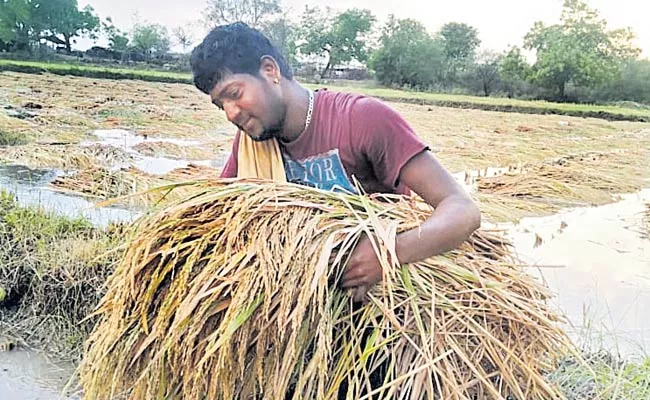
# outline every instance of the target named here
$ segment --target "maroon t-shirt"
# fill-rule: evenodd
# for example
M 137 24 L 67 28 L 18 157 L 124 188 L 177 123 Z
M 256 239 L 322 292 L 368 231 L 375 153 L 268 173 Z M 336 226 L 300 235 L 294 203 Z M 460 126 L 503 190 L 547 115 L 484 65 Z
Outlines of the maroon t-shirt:
M 341 190 L 356 192 L 353 177 L 359 182 L 366 193 L 391 193 L 408 194 L 410 190 L 398 181 L 401 169 L 410 159 L 428 148 L 416 134 L 408 123 L 391 107 L 379 100 L 361 95 L 320 90 L 315 93 L 315 100 L 311 124 L 295 141 L 281 144 L 287 178 L 289 182 L 302 184 L 326 190 Z M 235 138 L 232 152 L 222 172 L 222 177 L 237 177 L 237 157 L 239 137 L 239 131 Z

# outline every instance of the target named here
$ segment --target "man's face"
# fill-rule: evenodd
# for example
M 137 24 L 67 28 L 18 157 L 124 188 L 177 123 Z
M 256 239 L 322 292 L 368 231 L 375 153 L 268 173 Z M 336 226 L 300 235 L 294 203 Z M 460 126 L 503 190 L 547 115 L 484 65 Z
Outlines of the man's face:
M 216 106 L 225 111 L 227 119 L 250 136 L 253 140 L 260 141 L 275 137 L 281 130 L 285 118 L 286 110 L 277 86 L 264 77 L 258 77 L 247 74 L 230 74 L 220 81 L 210 93 L 212 101 Z

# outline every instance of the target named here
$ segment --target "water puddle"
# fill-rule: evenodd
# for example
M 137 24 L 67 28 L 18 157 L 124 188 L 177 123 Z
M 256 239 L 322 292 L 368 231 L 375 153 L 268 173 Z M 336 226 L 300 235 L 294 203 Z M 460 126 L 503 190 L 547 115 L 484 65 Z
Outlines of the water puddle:
M 73 373 L 75 367 L 71 364 L 51 362 L 38 353 L 18 348 L 11 351 L 0 352 L 0 399 L 7 400 L 71 400 L 81 398 L 63 392 L 65 387 Z
M 155 138 L 150 139 L 142 135 L 138 135 L 130 131 L 119 129 L 113 129 L 109 130 L 94 130 L 93 135 L 99 138 L 102 143 L 109 144 L 122 149 L 128 150 L 141 143 L 146 142 L 159 142 L 170 143 L 182 146 L 197 146 L 202 144 L 202 142 L 198 141 L 164 138 Z
M 48 186 L 51 181 L 62 173 L 61 172 L 45 169 L 31 169 L 23 166 L 11 165 L 0 165 L 0 188 L 14 194 L 21 206 L 38 206 L 57 214 L 69 217 L 86 217 L 94 226 L 105 227 L 112 222 L 126 222 L 131 221 L 137 217 L 137 213 L 133 211 L 115 207 L 99 208 L 89 201 L 83 198 L 64 194 L 51 190 Z
M 144 142 L 152 143 L 159 142 L 170 143 L 182 146 L 198 146 L 204 144 L 203 142 L 177 139 L 158 138 L 150 139 L 126 130 L 115 129 L 113 130 L 97 130 L 93 132 L 93 135 L 100 139 L 100 143 L 114 146 L 122 149 L 132 154 L 135 159 L 134 166 L 149 174 L 158 175 L 163 175 L 168 173 L 174 169 L 186 167 L 191 164 L 194 164 L 216 168 L 220 168 L 224 166 L 227 160 L 228 154 L 223 154 L 212 160 L 205 160 L 193 161 L 160 157 L 143 156 L 132 147 Z M 98 143 L 95 141 L 82 142 L 82 145 L 88 145 Z M 127 165 L 119 165 L 118 168 Z
M 197 161 L 191 162 L 183 160 L 178 160 L 160 157 L 141 157 L 131 164 L 146 173 L 154 175 L 163 175 L 168 173 L 175 169 L 187 167 L 190 163 L 206 166 L 213 166 L 212 161 Z
M 126 222 L 131 221 L 138 216 L 136 212 L 118 207 L 98 208 L 91 202 L 82 197 L 57 192 L 49 188 L 49 183 L 63 172 L 47 169 L 31 169 L 23 166 L 11 165 L 0 165 L 0 189 L 4 189 L 16 195 L 20 205 L 40 206 L 59 215 L 71 217 L 85 217 L 97 226 L 104 227 L 113 222 Z M 152 140 L 125 130 L 98 130 L 93 133 L 102 143 L 121 148 L 133 155 L 135 161 L 126 165 L 116 165 L 112 168 L 119 168 L 133 166 L 147 173 L 154 175 L 164 175 L 177 168 L 183 168 L 193 164 L 215 168 L 223 167 L 229 154 L 225 153 L 211 160 L 192 161 L 158 157 L 143 156 L 133 149 L 134 146 L 147 140 L 173 143 L 182 146 L 192 146 L 201 145 L 200 141 L 195 141 L 175 139 L 158 139 Z M 81 145 L 90 145 L 98 143 L 98 141 L 86 141 Z
M 567 316 L 576 330 L 569 330 L 576 340 L 598 341 L 602 345 L 625 354 L 650 353 L 650 260 L 650 240 L 644 239 L 640 233 L 645 203 L 650 201 L 650 188 L 637 193 L 623 196 L 620 202 L 599 207 L 568 210 L 549 217 L 524 219 L 517 225 L 505 225 L 519 255 L 524 262 L 541 268 L 530 268 L 529 273 L 543 277 L 556 295 L 554 301 Z

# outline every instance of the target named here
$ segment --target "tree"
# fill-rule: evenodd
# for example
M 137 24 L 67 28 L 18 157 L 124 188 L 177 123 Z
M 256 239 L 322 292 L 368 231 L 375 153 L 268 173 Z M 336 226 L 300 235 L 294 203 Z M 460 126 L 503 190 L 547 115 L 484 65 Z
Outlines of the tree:
M 100 21 L 90 6 L 79 11 L 77 0 L 0 0 L 0 40 L 13 43 L 15 49 L 29 49 L 30 45 L 45 40 L 58 45 L 64 46 L 69 53 L 75 38 L 84 35 L 94 38 L 100 27 Z
M 596 88 L 590 101 L 632 101 L 646 104 L 650 104 L 650 60 L 631 60 L 626 62 L 621 66 L 619 75 L 614 79 L 606 84 Z
M 206 12 L 208 21 L 215 25 L 229 24 L 236 22 L 243 22 L 253 27 L 259 27 L 262 23 L 266 22 L 272 17 L 280 12 L 281 10 L 278 0 L 209 0 Z
M 475 66 L 473 67 L 475 76 L 480 84 L 482 90 L 485 96 L 489 96 L 499 80 L 499 72 L 502 55 L 491 51 L 484 51 L 478 54 Z
M 331 67 L 354 60 L 365 63 L 368 55 L 365 37 L 371 30 L 376 18 L 368 10 L 350 9 L 333 16 L 322 13 L 318 7 L 310 8 L 307 5 L 302 18 L 301 27 L 305 43 L 300 48 L 301 54 L 310 55 L 327 56 L 327 62 L 320 76 L 326 76 Z
M 161 56 L 165 54 L 169 51 L 170 41 L 169 35 L 166 28 L 158 24 L 139 24 L 134 27 L 132 34 L 132 44 L 135 49 L 144 53 L 147 60 L 148 60 L 153 56 Z
M 109 48 L 114 51 L 123 53 L 128 50 L 129 40 L 128 35 L 120 30 L 114 26 L 110 17 L 109 16 L 104 24 L 103 22 L 102 28 L 108 39 L 109 43 Z
M 176 41 L 183 49 L 183 53 L 187 53 L 187 49 L 192 45 L 193 39 L 192 35 L 187 28 L 181 26 L 177 26 L 172 32 Z
M 379 49 L 374 52 L 370 64 L 379 82 L 386 85 L 393 85 L 425 88 L 433 85 L 440 77 L 444 60 L 443 50 L 439 41 L 435 41 L 420 22 L 412 19 L 406 19 L 396 20 L 392 14 L 382 30 Z
M 72 45 L 75 37 L 86 36 L 96 39 L 96 34 L 100 28 L 100 19 L 95 15 L 92 6 L 87 6 L 83 10 L 79 10 L 77 0 L 38 0 L 33 3 L 38 3 L 38 7 L 34 8 L 33 15 L 42 29 L 39 37 L 55 44 L 64 46 L 68 52 L 72 51 Z
M 290 65 L 297 65 L 297 46 L 296 42 L 299 36 L 298 27 L 294 26 L 288 19 L 286 15 L 280 17 L 268 22 L 264 23 L 261 28 L 262 32 L 268 37 L 272 44 L 280 50 Z
M 462 23 L 451 22 L 444 25 L 439 32 L 438 35 L 442 42 L 449 76 L 447 77 L 452 80 L 456 79 L 458 72 L 464 70 L 469 66 L 475 55 L 476 50 L 481 42 L 478 36 L 478 31 L 472 26 Z
M 531 72 L 531 68 L 524 58 L 519 47 L 515 46 L 509 50 L 501 60 L 500 65 L 500 77 L 510 98 L 514 97 L 516 92 L 530 76 Z
M 33 34 L 33 28 L 32 11 L 34 7 L 31 1 L 25 0 L 0 0 L 0 41 L 4 42 L 9 50 L 28 50 Z
M 590 87 L 610 81 L 615 77 L 622 62 L 636 57 L 640 51 L 631 45 L 632 33 L 629 29 L 607 31 L 607 20 L 600 19 L 597 11 L 589 8 L 582 0 L 565 0 L 561 18 L 561 24 L 546 26 L 541 22 L 537 22 L 525 38 L 525 48 L 536 50 L 537 60 L 533 68 L 532 81 L 543 87 L 557 90 L 557 95 L 562 100 L 566 99 L 566 86 L 570 83 Z

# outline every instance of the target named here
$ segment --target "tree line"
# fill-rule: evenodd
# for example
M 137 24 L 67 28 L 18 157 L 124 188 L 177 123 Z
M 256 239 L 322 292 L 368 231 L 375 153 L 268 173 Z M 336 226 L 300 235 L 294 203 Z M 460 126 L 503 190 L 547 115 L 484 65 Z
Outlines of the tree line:
M 615 101 L 626 100 L 650 104 L 650 61 L 639 59 L 640 50 L 631 44 L 634 37 L 630 29 L 609 30 L 605 20 L 583 0 L 566 0 L 558 23 L 550 25 L 536 22 L 523 39 L 523 45 L 510 48 L 502 52 L 480 50 L 481 42 L 477 29 L 465 23 L 449 22 L 432 34 L 416 19 L 398 19 L 391 15 L 381 26 L 370 10 L 352 9 L 342 10 L 307 6 L 297 18 L 291 18 L 277 0 L 208 0 L 204 15 L 206 28 L 220 24 L 242 21 L 263 31 L 284 53 L 289 61 L 297 68 L 309 63 L 320 65 L 316 73 L 321 78 L 328 78 L 334 69 L 352 62 L 366 67 L 382 85 L 404 89 L 529 98 L 545 98 L 564 101 Z M 173 40 L 187 52 L 195 42 L 189 29 L 177 27 L 170 34 L 166 28 L 157 24 L 136 24 L 130 32 L 122 32 L 114 26 L 110 18 L 101 21 L 90 6 L 79 10 L 76 0 L 0 0 L 0 51 L 28 51 L 36 44 L 46 42 L 70 51 L 75 39 L 84 36 L 95 38 L 102 34 L 108 38 L 110 52 L 123 55 L 135 50 L 149 60 L 166 56 Z M 535 55 L 531 64 L 524 55 L 526 51 Z
M 72 46 L 80 38 L 85 36 L 96 41 L 101 34 L 108 39 L 108 50 L 96 47 L 91 51 L 106 50 L 103 55 L 121 58 L 134 55 L 146 61 L 167 56 L 173 40 L 187 50 L 191 44 L 192 39 L 187 28 L 179 26 L 170 33 L 166 27 L 153 23 L 136 23 L 128 33 L 115 27 L 111 18 L 100 19 L 90 5 L 80 10 L 77 0 L 0 0 L 0 51 L 29 55 L 43 46 L 52 46 L 67 53 L 72 53 Z

